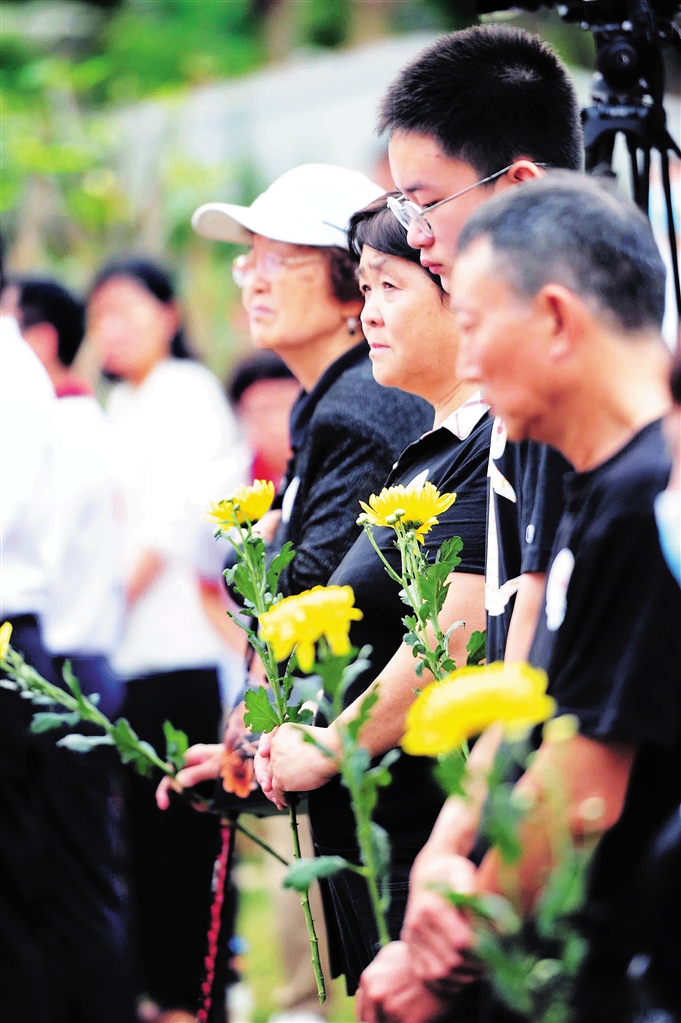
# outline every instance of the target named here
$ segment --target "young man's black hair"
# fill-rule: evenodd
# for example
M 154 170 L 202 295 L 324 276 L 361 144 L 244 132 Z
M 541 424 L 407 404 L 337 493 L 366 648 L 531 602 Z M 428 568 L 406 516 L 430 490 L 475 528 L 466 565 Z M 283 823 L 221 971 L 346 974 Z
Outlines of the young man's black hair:
M 580 169 L 582 161 L 582 132 L 577 101 L 566 69 L 547 43 L 521 29 L 501 26 L 483 26 L 452 33 L 436 41 L 401 72 L 388 91 L 382 103 L 378 129 L 382 133 L 399 130 L 433 136 L 446 155 L 470 163 L 482 177 L 493 174 L 523 156 L 535 162 L 568 169 Z
M 17 304 L 23 329 L 43 323 L 50 323 L 55 329 L 58 336 L 58 360 L 65 367 L 71 367 L 83 339 L 85 330 L 85 316 L 83 304 L 56 282 L 46 279 L 25 277 L 13 282 L 18 290 Z

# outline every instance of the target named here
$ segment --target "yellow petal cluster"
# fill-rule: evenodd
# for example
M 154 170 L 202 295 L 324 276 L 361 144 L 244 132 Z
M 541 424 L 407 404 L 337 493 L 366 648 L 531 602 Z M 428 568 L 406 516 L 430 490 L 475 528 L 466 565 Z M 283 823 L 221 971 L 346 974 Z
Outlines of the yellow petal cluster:
M 478 735 L 492 723 L 502 723 L 508 735 L 518 734 L 551 717 L 555 710 L 555 701 L 546 694 L 547 674 L 524 663 L 507 664 L 496 662 L 487 666 L 462 668 L 424 689 L 408 712 L 406 730 L 401 747 L 410 755 L 436 756 L 451 751 L 468 738 Z
M 272 481 L 256 480 L 250 485 L 240 485 L 231 497 L 211 504 L 204 517 L 209 521 L 219 526 L 231 528 L 236 525 L 244 525 L 247 519 L 252 525 L 260 520 L 270 508 L 274 498 L 275 489 Z
M 260 635 L 271 645 L 276 661 L 285 660 L 296 647 L 298 663 L 302 671 L 311 672 L 314 663 L 316 642 L 324 636 L 334 656 L 345 654 L 350 650 L 349 631 L 351 622 L 363 618 L 362 612 L 354 606 L 354 593 L 350 586 L 318 586 L 297 595 L 285 598 L 260 617 Z
M 399 485 L 384 488 L 379 495 L 371 495 L 368 504 L 360 502 L 368 523 L 375 526 L 390 526 L 394 528 L 397 518 L 405 529 L 414 531 L 419 542 L 423 543 L 423 537 L 438 522 L 437 515 L 447 510 L 455 502 L 456 494 L 440 493 L 432 483 L 426 481 L 419 487 Z
M 9 649 L 11 636 L 13 629 L 11 622 L 4 622 L 0 628 L 0 659 L 5 660 Z

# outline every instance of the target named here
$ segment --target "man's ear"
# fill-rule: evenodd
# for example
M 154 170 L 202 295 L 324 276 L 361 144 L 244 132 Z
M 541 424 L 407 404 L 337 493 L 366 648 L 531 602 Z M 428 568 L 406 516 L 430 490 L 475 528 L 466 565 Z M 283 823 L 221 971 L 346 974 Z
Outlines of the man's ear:
M 534 180 L 542 176 L 544 172 L 536 163 L 528 158 L 520 158 L 514 162 L 509 171 L 500 178 L 498 184 L 498 191 L 513 185 L 526 183 Z
M 56 329 L 51 323 L 43 322 L 31 326 L 22 328 L 22 335 L 46 368 L 54 365 L 58 360 L 58 334 Z
M 591 316 L 590 312 L 580 297 L 564 286 L 556 283 L 549 283 L 540 289 L 533 301 L 535 312 L 542 317 L 545 327 L 546 349 L 548 358 L 553 362 L 563 361 L 574 355 L 582 339 L 586 334 Z

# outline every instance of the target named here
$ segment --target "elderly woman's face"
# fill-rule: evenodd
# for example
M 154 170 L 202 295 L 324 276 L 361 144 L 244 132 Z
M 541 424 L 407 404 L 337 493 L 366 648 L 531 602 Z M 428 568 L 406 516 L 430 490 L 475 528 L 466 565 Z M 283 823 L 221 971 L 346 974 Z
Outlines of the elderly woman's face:
M 441 391 L 443 378 L 453 379 L 457 352 L 455 321 L 449 309 L 447 298 L 419 265 L 399 257 L 386 254 L 364 245 L 358 275 L 364 302 L 361 318 L 364 334 L 368 341 L 375 379 L 384 386 L 393 386 L 431 400 Z
M 253 248 L 244 261 L 243 273 L 243 304 L 248 315 L 251 338 L 258 347 L 283 353 L 297 347 L 305 347 L 336 332 L 343 324 L 347 314 L 343 305 L 333 294 L 327 258 L 325 252 L 319 248 L 295 245 L 271 240 L 254 234 Z

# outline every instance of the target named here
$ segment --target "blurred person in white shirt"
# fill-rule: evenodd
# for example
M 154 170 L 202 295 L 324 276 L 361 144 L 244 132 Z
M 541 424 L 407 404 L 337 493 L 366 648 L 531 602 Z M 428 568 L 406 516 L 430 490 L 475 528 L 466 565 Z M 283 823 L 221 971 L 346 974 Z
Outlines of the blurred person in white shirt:
M 108 660 L 119 640 L 123 610 L 123 537 L 121 508 L 117 509 L 116 492 L 112 475 L 110 433 L 106 417 L 88 382 L 78 377 L 72 367 L 84 335 L 84 306 L 55 281 L 27 277 L 18 279 L 7 289 L 16 305 L 17 317 L 23 336 L 45 367 L 59 400 L 55 403 L 52 442 L 53 454 L 50 478 L 51 506 L 46 536 L 51 571 L 48 598 L 42 617 L 45 646 L 54 657 L 69 660 L 86 693 L 99 692 L 101 708 L 110 718 L 116 715 L 122 701 L 122 687 L 109 668 Z
M 51 458 L 50 437 L 55 394 L 48 375 L 22 337 L 15 319 L 4 306 L 0 318 L 0 555 L 2 566 L 2 585 L 0 591 L 0 618 L 13 624 L 12 644 L 40 671 L 50 676 L 51 662 L 43 646 L 38 617 L 46 604 L 49 576 L 43 541 L 48 515 L 43 489 Z M 48 955 L 43 938 L 43 892 L 36 881 L 43 867 L 42 831 L 38 826 L 41 798 L 36 782 L 40 773 L 38 750 L 28 731 L 33 709 L 13 693 L 0 688 L 0 809 L 3 825 L 0 835 L 0 1013 L 7 1023 L 52 1023 L 48 978 Z
M 39 531 L 47 577 L 40 615 L 44 647 L 52 662 L 47 675 L 59 682 L 64 661 L 69 659 L 85 693 L 100 693 L 102 711 L 115 716 L 122 702 L 122 687 L 109 668 L 107 658 L 116 639 L 122 613 L 121 536 L 116 521 L 104 415 L 90 388 L 70 369 L 84 335 L 84 306 L 55 281 L 24 277 L 7 286 L 2 303 L 13 310 L 24 339 L 43 365 L 59 400 L 51 404 L 48 463 L 41 472 L 37 505 L 49 512 Z M 36 770 L 33 786 L 41 801 L 33 821 L 40 838 L 44 897 L 43 939 L 47 948 L 50 1018 L 65 1023 L 80 1017 L 119 1023 L 135 1019 L 128 888 L 121 824 L 122 780 L 117 754 L 111 749 L 97 749 L 86 757 L 56 747 L 58 735 L 52 732 L 28 740 L 35 748 Z M 37 668 L 34 651 L 28 650 L 26 659 Z
M 123 489 L 126 523 L 125 557 L 127 607 L 122 641 L 114 657 L 114 667 L 126 680 L 125 713 L 136 732 L 162 752 L 165 747 L 162 726 L 165 719 L 188 734 L 190 743 L 216 741 L 221 717 L 219 669 L 227 655 L 225 645 L 201 608 L 200 576 L 219 577 L 225 552 L 221 545 L 205 543 L 210 527 L 201 517 L 209 502 L 224 497 L 246 474 L 246 462 L 233 417 L 217 379 L 190 356 L 184 341 L 173 285 L 166 271 L 143 258 L 130 258 L 105 265 L 92 284 L 88 306 L 88 328 L 106 371 L 119 379 L 108 400 L 117 477 Z M 196 1010 L 202 974 L 212 872 L 218 837 L 218 820 L 180 805 L 174 814 L 164 816 L 155 806 L 152 785 L 145 779 L 130 777 L 131 834 L 145 991 L 163 1012 Z M 207 563 L 207 551 L 214 559 L 213 571 Z

